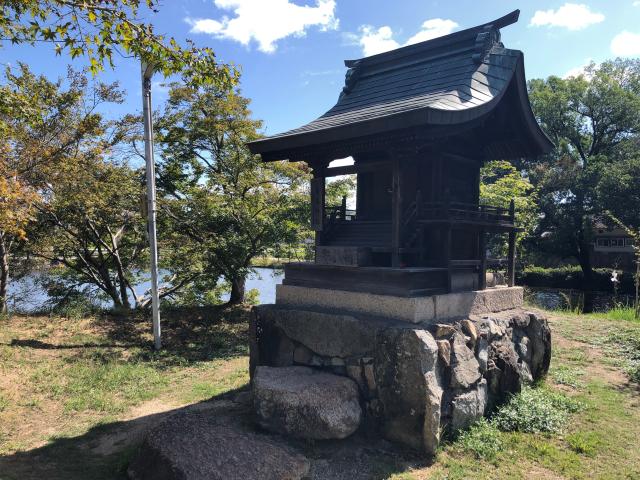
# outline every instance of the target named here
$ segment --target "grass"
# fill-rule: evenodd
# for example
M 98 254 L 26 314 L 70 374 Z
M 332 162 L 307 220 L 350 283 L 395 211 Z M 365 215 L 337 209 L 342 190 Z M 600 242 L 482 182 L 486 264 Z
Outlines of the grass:
M 147 320 L 110 317 L 69 319 L 37 317 L 16 317 L 0 321 L 0 476 L 2 480 L 51 478 L 56 479 L 124 479 L 128 461 L 135 453 L 137 443 L 127 435 L 115 442 L 108 439 L 120 437 L 138 422 L 156 421 L 161 412 L 197 402 L 245 386 L 247 381 L 247 310 L 209 311 L 166 312 L 163 318 L 166 348 L 159 352 L 153 352 Z M 640 432 L 640 401 L 631 368 L 640 357 L 640 324 L 599 314 L 585 315 L 550 312 L 554 347 L 550 374 L 538 388 L 527 388 L 488 420 L 483 420 L 448 443 L 443 444 L 433 464 L 427 465 L 414 455 L 400 456 L 380 455 L 377 480 L 556 478 L 640 478 L 640 449 L 636 448 Z
M 147 319 L 119 317 L 60 318 L 15 316 L 0 321 L 0 480 L 29 478 L 108 479 L 123 478 L 127 463 L 136 446 L 128 438 L 111 453 L 94 453 L 90 447 L 93 443 L 100 445 L 129 426 L 129 420 L 151 421 L 157 413 L 208 399 L 231 390 L 244 387 L 248 382 L 247 359 L 248 310 L 240 308 L 229 311 L 194 309 L 177 312 L 166 311 L 163 317 L 164 349 L 154 352 Z

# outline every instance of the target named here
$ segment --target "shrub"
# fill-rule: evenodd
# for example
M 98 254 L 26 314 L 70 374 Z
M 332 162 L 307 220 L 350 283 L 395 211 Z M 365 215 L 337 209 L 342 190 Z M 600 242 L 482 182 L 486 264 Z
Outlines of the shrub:
M 467 430 L 461 433 L 458 440 L 459 444 L 464 450 L 473 454 L 478 459 L 488 461 L 493 461 L 504 446 L 500 437 L 500 433 L 494 424 L 483 418 L 482 418 Z
M 563 395 L 544 388 L 538 388 L 524 387 L 520 393 L 512 397 L 508 404 L 502 407 L 493 418 L 494 424 L 500 429 L 506 431 L 516 431 L 530 433 L 557 433 L 562 431 L 566 423 L 568 415 L 581 409 L 582 404 Z

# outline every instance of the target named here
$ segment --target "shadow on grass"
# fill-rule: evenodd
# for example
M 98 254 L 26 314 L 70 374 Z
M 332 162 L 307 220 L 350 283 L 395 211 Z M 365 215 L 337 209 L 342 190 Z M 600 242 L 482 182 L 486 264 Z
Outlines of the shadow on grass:
M 169 417 L 178 413 L 203 412 L 215 416 L 223 423 L 232 422 L 243 425 L 242 429 L 249 435 L 266 433 L 254 425 L 248 386 L 226 392 L 205 401 L 168 411 L 148 415 L 125 421 L 117 421 L 98 425 L 80 436 L 52 438 L 46 446 L 8 455 L 0 455 L 0 480 L 40 480 L 44 478 L 51 480 L 123 480 L 127 478 L 126 472 L 129 464 L 137 454 L 146 433 Z M 318 480 L 383 480 L 395 473 L 403 472 L 410 466 L 425 466 L 415 453 L 401 450 L 384 441 L 362 433 L 357 433 L 347 439 L 336 441 L 306 442 L 289 439 L 285 441 L 309 459 L 311 466 L 311 478 Z M 215 445 L 208 445 L 202 448 L 215 448 Z M 275 435 L 274 440 L 282 440 L 280 436 Z
M 115 480 L 126 479 L 126 469 L 142 442 L 145 433 L 169 416 L 190 409 L 200 409 L 234 397 L 246 391 L 246 387 L 225 393 L 206 401 L 164 412 L 152 414 L 125 421 L 116 421 L 97 425 L 81 435 L 73 437 L 52 437 L 47 445 L 37 448 L 8 455 L 0 455 L 0 480 L 40 480 L 44 478 L 52 480 Z
M 77 350 L 77 356 L 90 352 L 95 356 L 103 355 L 107 358 L 112 358 L 114 353 L 122 349 L 127 349 L 127 361 L 136 361 L 152 364 L 154 368 L 166 368 L 185 365 L 248 354 L 248 322 L 250 310 L 242 306 L 226 308 L 222 307 L 213 307 L 168 309 L 163 310 L 161 319 L 163 348 L 159 351 L 153 350 L 151 331 L 151 319 L 146 312 L 133 312 L 129 314 L 104 313 L 97 317 L 95 322 L 100 338 L 94 341 L 74 342 L 72 337 L 68 342 L 53 343 L 31 338 L 14 338 L 9 342 L 0 344 L 7 347 L 28 348 L 42 350 Z M 73 318 L 56 321 L 73 322 Z

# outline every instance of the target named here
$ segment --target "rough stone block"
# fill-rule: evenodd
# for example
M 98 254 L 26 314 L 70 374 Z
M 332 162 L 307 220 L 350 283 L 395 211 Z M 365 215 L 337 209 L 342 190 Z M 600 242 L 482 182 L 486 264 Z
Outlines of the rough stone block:
M 129 466 L 128 475 L 131 480 L 205 480 L 238 480 L 253 479 L 276 480 L 300 480 L 307 477 L 310 467 L 308 459 L 295 451 L 280 439 L 254 432 L 241 424 L 226 424 L 209 412 L 195 412 L 191 411 L 171 416 L 148 433 L 137 455 Z
M 272 325 L 283 332 L 286 337 L 305 346 L 316 354 L 328 357 L 343 357 L 371 354 L 375 346 L 375 336 L 376 330 L 369 322 L 352 316 L 339 314 L 296 309 L 286 309 L 274 307 L 261 307 L 259 312 L 264 324 Z
M 260 366 L 255 371 L 253 382 L 253 392 L 254 404 L 259 424 L 272 432 L 287 434 L 297 438 L 314 439 L 338 439 L 345 438 L 355 432 L 360 424 L 362 413 L 359 401 L 358 387 L 354 381 L 346 377 L 331 374 L 305 367 L 295 367 L 275 368 Z
M 375 373 L 379 395 L 383 411 L 383 432 L 387 438 L 421 450 L 430 455 L 434 454 L 439 443 L 441 402 L 443 393 L 437 374 L 437 366 L 438 347 L 432 335 L 425 330 L 403 329 L 390 329 L 381 333 L 376 351 L 375 365 L 376 369 Z
M 469 387 L 480 379 L 479 365 L 472 350 L 467 347 L 465 338 L 462 334 L 458 333 L 454 335 L 452 345 L 451 366 L 452 370 L 451 379 L 451 386 L 454 388 L 461 388 L 465 389 Z
M 472 390 L 458 395 L 452 401 L 451 429 L 455 432 L 467 428 L 482 417 L 485 413 L 488 396 L 486 379 L 482 379 Z

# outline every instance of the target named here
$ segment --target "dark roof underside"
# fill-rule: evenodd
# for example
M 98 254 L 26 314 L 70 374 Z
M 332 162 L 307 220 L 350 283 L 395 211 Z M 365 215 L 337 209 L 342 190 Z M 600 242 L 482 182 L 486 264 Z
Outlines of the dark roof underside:
M 518 11 L 488 24 L 360 60 L 344 62 L 349 66 L 344 88 L 336 105 L 319 118 L 304 126 L 250 143 L 251 152 L 262 154 L 265 160 L 296 158 L 295 152 L 330 143 L 345 142 L 372 135 L 389 134 L 407 129 L 465 125 L 488 116 L 498 107 L 507 90 L 516 90 L 515 95 L 509 95 L 513 115 L 521 119 L 518 140 L 513 140 L 509 150 L 514 157 L 547 153 L 553 146 L 534 119 L 527 96 L 522 52 L 505 48 L 499 40 L 499 28 L 516 20 Z M 439 128 L 445 136 L 447 129 Z

